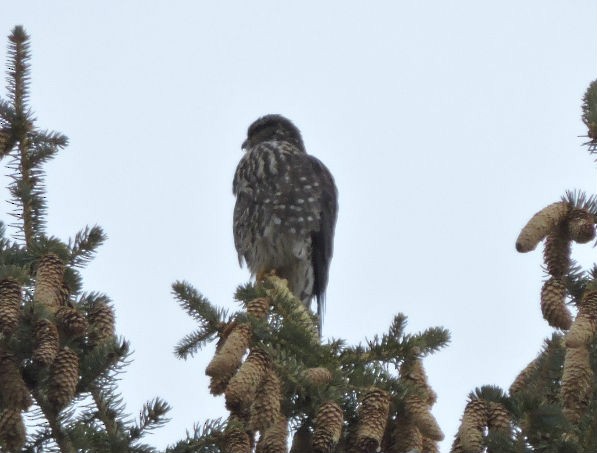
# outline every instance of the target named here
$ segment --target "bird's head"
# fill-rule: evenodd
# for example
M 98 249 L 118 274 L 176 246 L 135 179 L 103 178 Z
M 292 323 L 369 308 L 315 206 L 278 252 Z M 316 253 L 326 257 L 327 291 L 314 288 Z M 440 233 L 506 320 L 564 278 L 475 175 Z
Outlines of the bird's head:
M 242 149 L 246 150 L 262 142 L 275 140 L 280 141 L 285 141 L 293 144 L 303 151 L 305 150 L 300 131 L 289 119 L 277 114 L 270 114 L 259 118 L 250 125 L 247 132 L 247 137 L 242 145 Z

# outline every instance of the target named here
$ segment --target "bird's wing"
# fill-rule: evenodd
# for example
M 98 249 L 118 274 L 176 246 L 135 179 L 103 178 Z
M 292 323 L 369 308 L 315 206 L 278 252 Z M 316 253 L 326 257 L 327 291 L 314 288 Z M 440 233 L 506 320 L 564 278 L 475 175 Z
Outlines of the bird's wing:
M 319 205 L 320 212 L 319 219 L 319 228 L 311 233 L 312 241 L 312 261 L 314 273 L 314 293 L 317 297 L 318 313 L 321 333 L 321 326 L 325 309 L 325 293 L 328 281 L 329 269 L 330 264 L 333 253 L 333 246 L 334 234 L 338 208 L 338 195 L 333 177 L 330 172 L 324 164 L 316 158 L 312 156 L 308 156 L 312 167 L 312 179 L 319 184 Z

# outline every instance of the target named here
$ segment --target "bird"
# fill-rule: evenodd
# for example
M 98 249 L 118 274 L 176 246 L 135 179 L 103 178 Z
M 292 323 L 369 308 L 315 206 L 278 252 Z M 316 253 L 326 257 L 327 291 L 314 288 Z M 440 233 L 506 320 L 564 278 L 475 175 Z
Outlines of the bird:
M 320 160 L 307 153 L 300 131 L 290 120 L 280 114 L 268 114 L 257 119 L 249 126 L 246 139 L 242 145 L 244 153 L 237 166 L 233 180 L 233 193 L 236 197 L 233 216 L 233 229 L 234 241 L 240 265 L 246 264 L 252 275 L 259 279 L 273 270 L 277 276 L 287 279 L 289 290 L 309 309 L 313 298 L 317 299 L 317 312 L 319 335 L 322 329 L 325 306 L 325 296 L 333 250 L 333 245 L 338 209 L 338 191 L 332 174 Z

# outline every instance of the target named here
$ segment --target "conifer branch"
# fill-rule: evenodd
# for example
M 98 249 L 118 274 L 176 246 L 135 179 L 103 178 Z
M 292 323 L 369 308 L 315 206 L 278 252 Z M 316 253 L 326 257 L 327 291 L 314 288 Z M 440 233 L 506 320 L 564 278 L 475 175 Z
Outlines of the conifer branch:
M 222 453 L 221 445 L 223 441 L 223 433 L 226 428 L 226 421 L 219 419 L 208 420 L 202 425 L 198 424 L 194 424 L 192 433 L 186 432 L 186 439 L 178 442 L 174 445 L 167 448 L 165 453 L 188 453 L 192 452 L 203 453 Z
M 178 358 L 185 359 L 193 357 L 196 352 L 204 347 L 209 342 L 213 341 L 216 337 L 217 332 L 213 332 L 210 330 L 200 328 L 191 333 L 184 336 L 177 344 L 175 348 L 175 353 Z
M 117 419 L 117 415 L 120 411 L 122 406 L 122 400 L 113 395 L 110 388 L 106 387 L 103 389 L 95 385 L 90 387 L 90 393 L 97 409 L 97 411 L 95 415 L 103 424 L 109 437 L 115 439 L 119 438 L 121 439 L 125 437 L 123 428 Z
M 209 301 L 187 282 L 181 281 L 177 281 L 172 286 L 173 293 L 179 304 L 188 314 L 198 322 L 199 326 L 197 330 L 183 338 L 176 346 L 175 352 L 178 357 L 185 359 L 189 356 L 191 356 L 208 342 L 214 340 L 217 334 L 223 330 L 227 316 L 227 311 L 214 307 Z
M 60 416 L 50 404 L 44 395 L 39 392 L 39 387 L 32 389 L 32 393 L 39 407 L 47 421 L 53 438 L 59 446 L 61 453 L 75 453 L 76 450 L 69 436 L 62 426 Z
M 92 227 L 86 226 L 84 230 L 77 233 L 74 239 L 69 241 L 68 247 L 70 251 L 70 261 L 71 265 L 80 267 L 83 266 L 94 257 L 96 249 L 106 241 L 107 237 L 100 226 L 95 225 Z
M 129 431 L 130 438 L 133 440 L 139 439 L 147 432 L 163 426 L 168 420 L 165 415 L 171 408 L 167 403 L 158 397 L 149 402 L 145 403 L 140 413 L 138 423 L 133 426 Z
M 10 60 L 8 71 L 8 94 L 14 108 L 17 122 L 14 126 L 21 130 L 25 124 L 27 113 L 27 103 L 29 95 L 29 84 L 30 80 L 29 69 L 30 52 L 29 51 L 29 37 L 21 26 L 16 26 L 9 37 L 10 46 L 8 51 Z

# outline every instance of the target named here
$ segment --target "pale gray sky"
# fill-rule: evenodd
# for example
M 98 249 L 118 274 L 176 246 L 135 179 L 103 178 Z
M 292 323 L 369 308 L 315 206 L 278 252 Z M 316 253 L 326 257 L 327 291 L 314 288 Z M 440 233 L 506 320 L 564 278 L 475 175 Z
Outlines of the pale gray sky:
M 452 331 L 452 345 L 425 361 L 429 378 L 440 398 L 433 411 L 446 435 L 442 451 L 448 451 L 468 394 L 474 387 L 492 383 L 507 388 L 517 373 L 532 359 L 551 330 L 540 314 L 541 252 L 517 255 L 513 245 L 520 228 L 539 208 L 559 199 L 566 189 L 595 190 L 595 164 L 580 144 L 586 131 L 580 120 L 581 98 L 590 81 L 597 78 L 596 5 L 594 1 L 359 1 L 106 1 L 102 2 L 3 0 L 0 31 L 6 37 L 14 25 L 23 24 L 32 37 L 32 103 L 41 127 L 58 130 L 70 137 L 70 145 L 48 168 L 49 233 L 66 238 L 87 224 L 102 224 L 110 239 L 84 273 L 86 289 L 106 292 L 116 303 L 118 331 L 131 341 L 136 354 L 120 385 L 130 412 L 135 414 L 144 401 L 159 394 L 173 406 L 172 421 L 148 440 L 160 448 L 181 438 L 193 423 L 225 414 L 223 399 L 209 396 L 204 370 L 214 345 L 186 363 L 173 357 L 173 346 L 195 326 L 171 298 L 170 284 L 185 278 L 217 304 L 235 309 L 231 294 L 249 275 L 238 267 L 231 229 L 233 203 L 231 181 L 248 124 L 263 113 L 283 113 L 302 130 L 307 149 L 326 163 L 335 176 L 340 194 L 340 208 L 323 335 L 356 343 L 386 331 L 394 313 L 406 313 L 411 333 L 439 324 Z M 587 265 L 594 259 L 591 245 L 575 248 L 575 257 Z

